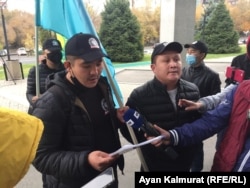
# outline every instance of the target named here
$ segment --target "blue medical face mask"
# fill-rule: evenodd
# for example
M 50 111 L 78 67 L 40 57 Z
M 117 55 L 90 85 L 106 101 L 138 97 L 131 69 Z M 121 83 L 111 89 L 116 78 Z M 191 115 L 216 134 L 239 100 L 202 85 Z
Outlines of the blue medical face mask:
M 191 55 L 187 54 L 186 57 L 186 63 L 191 66 L 195 64 L 196 64 L 196 57 L 193 55 Z

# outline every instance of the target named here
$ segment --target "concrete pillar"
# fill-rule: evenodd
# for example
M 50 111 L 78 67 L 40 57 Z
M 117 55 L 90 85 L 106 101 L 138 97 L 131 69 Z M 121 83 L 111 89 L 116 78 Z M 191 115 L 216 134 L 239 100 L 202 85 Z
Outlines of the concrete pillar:
M 161 0 L 161 10 L 160 31 L 160 42 L 162 42 L 167 41 L 165 42 L 175 41 L 179 42 L 184 45 L 184 44 L 189 43 L 194 41 L 194 34 L 195 20 L 196 4 L 196 0 Z M 185 49 L 182 54 L 183 64 L 185 61 L 184 57 L 185 53 Z

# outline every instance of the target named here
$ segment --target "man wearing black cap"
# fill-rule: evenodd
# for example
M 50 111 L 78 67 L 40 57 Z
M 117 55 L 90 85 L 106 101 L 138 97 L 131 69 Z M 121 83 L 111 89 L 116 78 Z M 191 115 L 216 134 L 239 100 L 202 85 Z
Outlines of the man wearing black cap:
M 196 41 L 190 44 L 185 44 L 184 46 L 187 50 L 186 56 L 186 60 L 187 66 L 184 67 L 182 71 L 182 79 L 186 80 L 195 84 L 198 86 L 200 93 L 200 97 L 204 97 L 218 93 L 221 91 L 221 82 L 219 76 L 219 74 L 211 69 L 205 65 L 204 60 L 207 54 L 208 50 L 206 44 L 201 41 Z M 202 142 L 199 146 L 199 150 L 193 162 L 192 166 L 191 171 L 201 171 L 203 168 L 204 155 L 203 148 L 203 144 Z
M 115 180 L 109 187 L 118 188 L 117 169 L 117 165 L 122 171 L 124 167 L 124 161 L 123 156 L 112 156 L 108 155 L 121 147 L 119 138 L 118 129 L 122 124 L 116 116 L 123 113 L 123 109 L 115 109 L 115 105 L 112 96 L 111 89 L 105 77 L 101 76 L 103 68 L 103 58 L 108 56 L 102 52 L 98 38 L 90 34 L 77 33 L 67 41 L 65 48 L 66 60 L 65 64 L 66 72 L 59 72 L 49 76 L 50 81 L 48 86 L 48 90 L 38 99 L 34 107 L 33 114 L 41 119 L 44 124 L 44 131 L 37 152 L 36 157 L 33 163 L 37 170 L 46 175 L 45 183 L 48 187 L 69 188 L 77 188 L 81 187 L 109 167 L 113 168 L 115 175 Z
M 185 80 L 181 79 L 182 66 L 181 57 L 181 53 L 183 48 L 181 44 L 177 42 L 164 42 L 157 45 L 154 49 L 151 58 L 151 69 L 154 74 L 154 78 L 141 86 L 134 89 L 128 98 L 126 105 L 137 111 L 145 117 L 147 121 L 157 125 L 166 130 L 168 130 L 182 125 L 187 122 L 191 122 L 201 116 L 197 111 L 185 111 L 185 109 L 178 106 L 178 100 L 183 98 L 195 101 L 199 100 L 199 91 L 196 85 Z M 163 149 L 158 149 L 149 144 L 141 148 L 143 155 L 149 171 L 189 171 L 196 149 L 196 145 L 185 147 L 175 147 Z M 135 134 L 137 137 L 138 142 L 145 141 L 144 132 L 140 129 L 135 129 Z M 121 127 L 122 134 L 127 140 L 131 142 L 131 139 L 126 126 Z M 142 168 L 141 171 L 146 170 Z
M 29 112 L 32 110 L 32 106 L 34 102 L 38 99 L 39 95 L 44 93 L 46 89 L 46 79 L 48 75 L 65 69 L 61 61 L 62 59 L 62 54 L 61 49 L 62 51 L 61 42 L 56 39 L 48 39 L 44 42 L 43 47 L 43 56 L 44 58 L 39 65 L 38 69 L 39 73 L 40 92 L 38 95 L 36 92 L 36 68 L 35 66 L 30 69 L 28 74 L 27 83 L 27 87 L 26 96 L 28 101 L 30 105 Z

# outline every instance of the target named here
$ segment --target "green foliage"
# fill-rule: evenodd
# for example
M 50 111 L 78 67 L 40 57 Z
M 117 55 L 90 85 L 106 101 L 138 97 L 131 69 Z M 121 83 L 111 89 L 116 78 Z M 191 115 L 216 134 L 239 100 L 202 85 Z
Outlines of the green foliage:
M 210 53 L 218 53 L 216 54 L 231 53 L 240 52 L 240 49 L 238 45 L 238 41 L 239 37 L 238 33 L 234 29 L 234 25 L 229 13 L 223 1 L 221 1 L 216 7 L 216 9 L 214 10 L 204 31 L 204 40 L 208 46 L 209 52 Z
M 203 7 L 204 13 L 203 13 L 201 18 L 199 22 L 197 24 L 196 22 L 195 31 L 195 39 L 198 40 L 203 40 L 204 32 L 204 30 L 208 23 L 210 19 L 212 14 L 216 7 L 216 4 L 215 4 L 211 2 L 210 2 L 207 4 L 203 5 Z
M 139 24 L 136 17 L 132 13 L 130 9 L 128 0 L 110 0 L 106 3 L 104 12 L 102 12 L 102 22 L 99 33 L 100 39 L 108 54 L 112 61 L 127 62 L 138 61 L 142 59 L 144 54 L 143 52 L 144 50 L 142 42 L 142 36 Z

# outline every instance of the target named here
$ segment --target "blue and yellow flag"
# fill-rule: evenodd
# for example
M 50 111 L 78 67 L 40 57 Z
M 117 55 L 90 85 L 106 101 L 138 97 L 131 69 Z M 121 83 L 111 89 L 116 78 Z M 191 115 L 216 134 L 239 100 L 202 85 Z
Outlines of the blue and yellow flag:
M 51 30 L 63 36 L 67 39 L 71 37 L 75 34 L 80 32 L 85 33 L 89 33 L 94 35 L 99 38 L 95 30 L 91 20 L 86 10 L 82 0 L 36 0 L 36 16 L 35 18 L 36 26 L 40 26 L 46 29 Z M 103 76 L 107 76 L 112 88 L 116 105 L 117 106 L 121 106 L 122 96 L 119 87 L 115 78 L 115 70 L 110 59 L 105 58 L 105 68 L 102 74 Z M 101 43 L 101 47 L 104 53 L 107 54 L 105 50 Z M 110 74 L 111 78 L 108 78 Z

